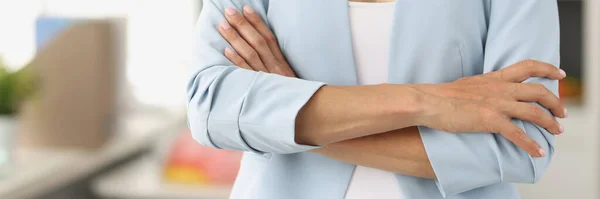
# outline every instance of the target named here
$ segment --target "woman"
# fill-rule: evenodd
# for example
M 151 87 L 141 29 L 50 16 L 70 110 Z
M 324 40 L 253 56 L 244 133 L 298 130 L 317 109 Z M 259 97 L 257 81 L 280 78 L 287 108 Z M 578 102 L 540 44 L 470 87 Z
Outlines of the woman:
M 231 198 L 400 198 L 407 199 L 436 198 L 474 199 L 485 198 L 518 198 L 518 194 L 512 183 L 533 183 L 541 178 L 554 152 L 554 135 L 565 131 L 552 115 L 565 118 L 568 114 L 556 96 L 557 80 L 565 77 L 565 72 L 555 67 L 559 63 L 558 15 L 555 1 L 485 0 L 456 1 L 438 0 L 405 0 L 381 4 L 366 3 L 358 4 L 344 0 L 204 0 L 204 6 L 199 19 L 194 66 L 188 88 L 188 105 L 189 124 L 195 139 L 208 146 L 246 152 Z

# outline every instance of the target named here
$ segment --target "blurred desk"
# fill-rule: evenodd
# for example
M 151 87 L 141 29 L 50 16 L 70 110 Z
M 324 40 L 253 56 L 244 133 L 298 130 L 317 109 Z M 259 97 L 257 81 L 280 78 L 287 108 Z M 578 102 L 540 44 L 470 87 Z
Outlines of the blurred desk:
M 0 198 L 7 199 L 38 198 L 82 180 L 119 161 L 123 161 L 130 157 L 149 149 L 161 135 L 180 132 L 185 126 L 185 118 L 183 113 L 174 113 L 156 112 L 152 113 L 144 112 L 142 113 L 134 113 L 126 117 L 120 124 L 111 140 L 102 148 L 94 150 L 70 149 L 38 148 L 19 148 L 17 153 L 16 162 L 13 169 L 8 176 L 0 178 Z
M 228 199 L 232 187 L 224 186 L 178 185 L 165 183 L 161 181 L 160 161 L 147 155 L 134 162 L 98 178 L 93 183 L 93 190 L 99 195 L 104 198 L 125 199 Z

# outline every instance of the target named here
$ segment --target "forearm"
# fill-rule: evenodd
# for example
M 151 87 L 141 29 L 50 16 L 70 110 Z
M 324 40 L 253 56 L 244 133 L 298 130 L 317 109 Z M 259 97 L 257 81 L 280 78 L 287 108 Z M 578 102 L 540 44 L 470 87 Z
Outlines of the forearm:
M 416 125 L 416 116 L 421 110 L 417 93 L 407 86 L 386 84 L 381 85 L 363 86 L 325 86 L 315 93 L 313 96 L 300 111 L 296 119 L 296 141 L 301 144 L 314 145 L 324 145 L 345 140 L 361 137 L 394 130 Z
M 378 134 L 339 142 L 327 145 L 321 148 L 310 151 L 334 159 L 348 163 L 375 168 L 405 175 L 425 178 L 434 179 L 435 175 L 428 158 L 423 145 L 417 127 L 409 127 Z

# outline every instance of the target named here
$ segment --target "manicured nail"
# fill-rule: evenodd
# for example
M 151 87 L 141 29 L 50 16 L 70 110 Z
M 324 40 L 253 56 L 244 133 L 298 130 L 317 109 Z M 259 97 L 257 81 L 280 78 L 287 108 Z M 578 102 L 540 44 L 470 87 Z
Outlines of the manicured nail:
M 565 130 L 563 125 L 561 124 L 559 124 L 559 131 L 561 134 L 564 133 Z
M 563 115 L 564 113 L 564 118 L 567 118 L 568 116 L 568 112 L 566 108 L 564 108 L 564 112 Z
M 220 27 L 224 30 L 229 30 L 231 27 L 229 23 L 225 21 L 223 21 L 220 23 Z
M 230 55 L 235 55 L 235 51 L 232 49 L 228 47 L 225 49 L 225 54 Z
M 559 69 L 559 75 L 560 73 L 561 77 L 565 78 L 563 77 L 566 77 L 566 73 L 563 69 Z
M 227 7 L 225 11 L 226 13 L 226 14 L 230 16 L 235 15 L 237 11 L 234 9 L 230 7 L 228 7 L 228 9 Z
M 243 10 L 249 14 L 253 14 L 256 12 L 249 6 L 247 5 L 243 7 Z
M 538 151 L 538 152 L 540 156 L 541 157 L 543 157 L 547 154 L 545 152 L 541 147 Z

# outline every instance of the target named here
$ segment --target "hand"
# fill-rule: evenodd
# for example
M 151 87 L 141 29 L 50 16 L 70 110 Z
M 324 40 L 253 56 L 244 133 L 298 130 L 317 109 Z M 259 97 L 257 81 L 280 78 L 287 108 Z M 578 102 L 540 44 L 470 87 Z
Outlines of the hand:
M 243 15 L 232 8 L 225 9 L 225 16 L 228 22 L 221 22 L 218 32 L 232 45 L 235 50 L 228 48 L 225 51 L 225 55 L 230 61 L 236 65 L 246 69 L 277 74 L 290 77 L 295 77 L 295 75 L 282 53 L 278 43 L 276 37 L 266 25 L 258 14 L 249 6 L 244 6 L 243 11 Z
M 562 118 L 567 117 L 567 112 L 557 96 L 540 84 L 519 83 L 530 77 L 544 77 L 556 80 L 564 78 L 565 72 L 549 64 L 530 60 L 525 60 L 501 70 L 481 75 L 462 78 L 451 83 L 431 85 L 412 85 L 416 90 L 422 94 L 425 106 L 425 114 L 419 119 L 421 125 L 449 132 L 492 132 L 499 133 L 533 156 L 544 156 L 545 152 L 521 129 L 508 120 L 515 118 L 532 122 L 547 129 L 551 134 L 560 134 L 564 132 L 564 128 L 555 119 L 551 114 L 547 114 L 543 108 L 525 102 L 536 102 L 550 110 L 555 115 Z
M 451 83 L 431 85 L 409 85 L 423 96 L 425 100 L 426 113 L 419 117 L 420 125 L 451 132 L 490 132 L 499 133 L 533 156 L 543 156 L 545 152 L 519 128 L 510 122 L 510 117 L 532 122 L 547 129 L 554 134 L 560 134 L 563 130 L 560 124 L 550 115 L 545 113 L 543 109 L 524 102 L 537 102 L 549 109 L 557 116 L 566 118 L 566 111 L 556 96 L 541 85 L 520 83 L 530 77 L 542 77 L 556 80 L 564 78 L 564 71 L 548 64 L 531 60 L 526 60 L 509 67 L 494 72 L 460 79 Z M 221 22 L 219 29 L 220 34 L 231 44 L 234 49 L 227 48 L 224 55 L 233 63 L 238 66 L 250 70 L 267 72 L 291 77 L 295 76 L 280 49 L 274 35 L 257 14 L 249 6 L 245 6 L 243 15 L 230 7 L 225 11 L 228 22 Z

